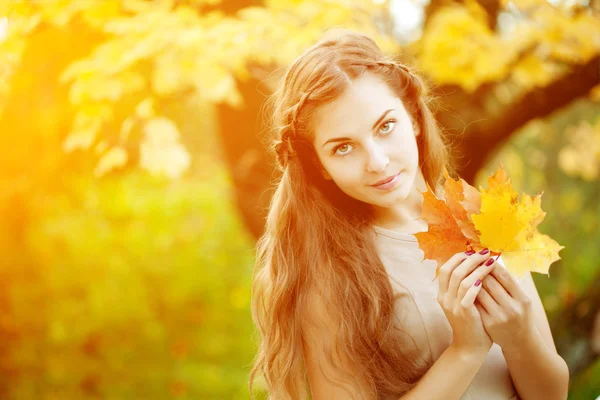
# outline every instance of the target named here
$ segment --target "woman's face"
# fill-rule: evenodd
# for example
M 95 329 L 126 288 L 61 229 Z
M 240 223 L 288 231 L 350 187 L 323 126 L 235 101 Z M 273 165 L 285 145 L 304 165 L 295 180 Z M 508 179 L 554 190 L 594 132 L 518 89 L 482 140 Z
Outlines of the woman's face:
M 360 201 L 380 207 L 389 207 L 406 198 L 412 189 L 419 166 L 419 159 L 416 137 L 420 133 L 414 127 L 411 119 L 402 102 L 383 80 L 372 74 L 366 72 L 360 77 L 355 79 L 341 97 L 319 109 L 313 122 L 314 138 L 313 145 L 323 167 L 323 176 L 334 181 L 337 186 L 346 194 Z M 380 181 L 398 175 L 389 187 L 378 187 L 372 186 Z

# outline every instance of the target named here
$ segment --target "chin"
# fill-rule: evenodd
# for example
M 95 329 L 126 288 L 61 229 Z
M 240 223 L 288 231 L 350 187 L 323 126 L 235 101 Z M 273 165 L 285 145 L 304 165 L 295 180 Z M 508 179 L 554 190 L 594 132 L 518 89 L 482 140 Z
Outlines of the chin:
M 388 208 L 394 206 L 398 201 L 403 199 L 402 195 L 396 192 L 387 194 L 387 196 L 375 197 L 371 197 L 364 201 L 372 205 L 384 208 Z

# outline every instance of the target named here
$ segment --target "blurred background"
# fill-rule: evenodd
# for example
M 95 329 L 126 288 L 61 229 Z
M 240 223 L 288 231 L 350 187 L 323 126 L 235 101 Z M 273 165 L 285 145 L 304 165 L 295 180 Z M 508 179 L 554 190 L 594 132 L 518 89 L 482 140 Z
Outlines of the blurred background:
M 330 27 L 347 27 L 371 35 L 383 50 L 413 65 L 429 82 L 437 99 L 434 110 L 442 127 L 454 137 L 452 155 L 460 167 L 460 175 L 472 184 L 486 186 L 486 178 L 503 162 L 518 192 L 543 193 L 542 208 L 548 214 L 538 229 L 566 247 L 548 275 L 533 274 L 549 318 L 558 350 L 570 366 L 570 399 L 594 399 L 600 395 L 600 0 L 263 0 L 220 1 L 216 0 L 0 0 L 0 355 L 0 399 L 248 399 L 248 375 L 257 344 L 249 306 L 255 240 L 261 235 L 276 165 L 265 149 L 263 103 L 286 67 Z M 257 395 L 265 386 L 258 380 Z

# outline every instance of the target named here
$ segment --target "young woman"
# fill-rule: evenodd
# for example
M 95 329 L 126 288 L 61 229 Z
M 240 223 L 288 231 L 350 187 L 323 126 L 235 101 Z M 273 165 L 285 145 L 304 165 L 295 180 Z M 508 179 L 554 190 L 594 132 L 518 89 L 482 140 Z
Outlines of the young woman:
M 413 234 L 427 229 L 426 223 L 419 218 L 426 182 L 442 197 L 443 166 L 451 172 L 446 141 L 440 134 L 428 105 L 422 80 L 405 66 L 386 57 L 372 39 L 354 32 L 335 30 L 303 54 L 289 67 L 271 100 L 276 156 L 282 171 L 270 206 L 265 232 L 257 244 L 257 263 L 253 279 L 252 314 L 262 339 L 250 380 L 250 393 L 256 373 L 263 375 L 272 399 L 302 399 L 310 392 L 313 399 L 509 399 L 528 398 L 565 399 L 568 383 L 566 364 L 556 353 L 547 320 L 531 277 L 519 282 L 501 271 L 487 249 L 455 255 L 441 267 L 439 278 L 434 281 L 436 262 L 425 259 Z

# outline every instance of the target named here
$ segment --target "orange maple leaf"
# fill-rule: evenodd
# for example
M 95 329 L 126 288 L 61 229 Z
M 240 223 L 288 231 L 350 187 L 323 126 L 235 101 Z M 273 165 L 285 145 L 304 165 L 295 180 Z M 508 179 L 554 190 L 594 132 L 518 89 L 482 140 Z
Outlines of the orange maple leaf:
M 469 185 L 464 180 L 456 181 L 450 179 L 445 168 L 444 173 L 447 179 L 444 187 L 446 202 L 437 198 L 427 183 L 427 192 L 421 192 L 424 198 L 422 206 L 421 216 L 428 224 L 428 231 L 414 234 L 426 258 L 437 261 L 436 278 L 439 272 L 439 267 L 444 263 L 454 254 L 462 251 L 473 250 L 477 251 L 481 249 L 477 231 L 468 217 L 468 211 L 478 210 L 479 199 L 477 189 L 470 187 L 474 190 L 468 190 Z

